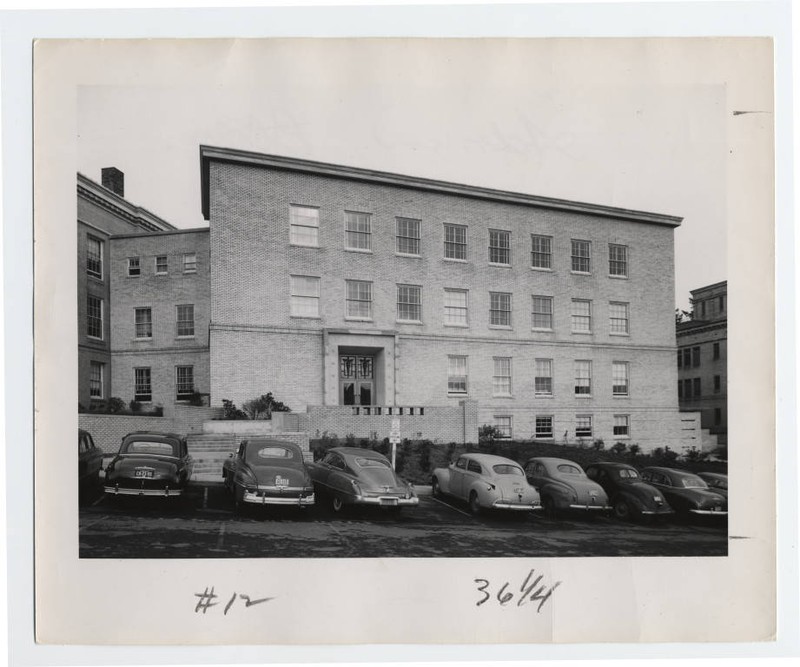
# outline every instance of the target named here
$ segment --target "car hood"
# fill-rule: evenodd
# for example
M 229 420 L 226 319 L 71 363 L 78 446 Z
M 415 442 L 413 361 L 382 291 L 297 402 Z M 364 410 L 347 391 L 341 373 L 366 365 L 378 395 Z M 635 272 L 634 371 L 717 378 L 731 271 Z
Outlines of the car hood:
M 697 488 L 687 488 L 671 487 L 673 488 L 663 490 L 666 496 L 673 495 L 684 499 L 695 504 L 701 509 L 713 507 L 720 507 L 724 510 L 727 510 L 727 498 L 709 489 Z
M 259 485 L 271 485 L 300 486 L 305 486 L 308 482 L 308 477 L 304 467 L 295 465 L 253 464 L 247 466 L 255 476 Z

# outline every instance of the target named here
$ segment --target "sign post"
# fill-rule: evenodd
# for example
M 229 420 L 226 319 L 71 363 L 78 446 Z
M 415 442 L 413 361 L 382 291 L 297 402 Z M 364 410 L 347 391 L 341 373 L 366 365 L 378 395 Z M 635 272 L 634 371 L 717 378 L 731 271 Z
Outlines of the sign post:
M 399 418 L 394 418 L 392 421 L 392 425 L 389 440 L 392 445 L 391 456 L 391 461 L 392 469 L 395 469 L 396 457 L 396 447 L 401 441 L 400 426 L 400 422 Z

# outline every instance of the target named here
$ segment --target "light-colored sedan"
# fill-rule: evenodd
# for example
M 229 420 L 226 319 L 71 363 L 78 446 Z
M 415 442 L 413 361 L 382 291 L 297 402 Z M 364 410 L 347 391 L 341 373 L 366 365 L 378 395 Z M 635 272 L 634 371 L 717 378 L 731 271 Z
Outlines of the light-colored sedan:
M 597 483 L 589 479 L 579 464 L 565 459 L 550 457 L 537 457 L 526 461 L 525 472 L 528 482 L 539 491 L 546 514 L 553 515 L 558 511 L 581 511 L 594 513 L 611 511 L 609 499 L 604 489 Z
M 541 510 L 540 496 L 534 487 L 527 483 L 522 467 L 511 459 L 487 454 L 473 453 L 463 455 L 446 468 L 437 468 L 432 473 L 432 492 L 435 497 L 446 495 L 468 502 L 471 512 L 476 514 L 483 509 L 492 509 L 526 511 Z

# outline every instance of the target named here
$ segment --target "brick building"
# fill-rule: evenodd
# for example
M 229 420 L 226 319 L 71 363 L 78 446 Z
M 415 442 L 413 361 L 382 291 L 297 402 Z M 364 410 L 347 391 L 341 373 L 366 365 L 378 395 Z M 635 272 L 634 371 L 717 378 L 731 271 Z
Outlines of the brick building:
M 727 282 L 723 281 L 691 291 L 692 314 L 690 320 L 677 324 L 677 340 L 678 396 L 681 410 L 701 412 L 701 426 L 717 437 L 719 445 L 727 445 Z
M 425 410 L 462 406 L 464 413 L 477 408 L 479 424 L 495 424 L 507 437 L 637 443 L 644 449 L 667 445 L 681 448 L 676 386 L 674 312 L 674 230 L 681 222 L 677 217 L 540 197 L 348 167 L 205 146 L 201 147 L 202 211 L 210 226 L 209 382 L 212 404 L 227 398 L 239 403 L 270 391 L 294 409 L 320 418 L 310 426 L 323 430 L 355 415 L 385 419 L 390 409 Z M 424 419 L 414 428 L 424 435 Z
M 111 317 L 109 308 L 111 296 L 111 273 L 109 269 L 110 237 L 117 234 L 138 235 L 174 229 L 172 225 L 143 208 L 134 205 L 124 199 L 124 173 L 112 167 L 102 170 L 101 185 L 81 174 L 77 174 L 77 252 L 78 332 L 79 404 L 87 408 L 94 401 L 105 400 L 111 396 L 112 377 L 111 366 Z

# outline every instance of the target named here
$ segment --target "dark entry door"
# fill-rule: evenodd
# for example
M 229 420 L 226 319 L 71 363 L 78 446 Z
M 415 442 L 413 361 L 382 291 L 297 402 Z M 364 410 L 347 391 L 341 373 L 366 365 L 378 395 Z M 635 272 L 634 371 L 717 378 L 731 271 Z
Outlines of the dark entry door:
M 374 397 L 374 357 L 365 355 L 340 355 L 339 359 L 340 369 L 340 404 L 345 405 L 372 405 Z

